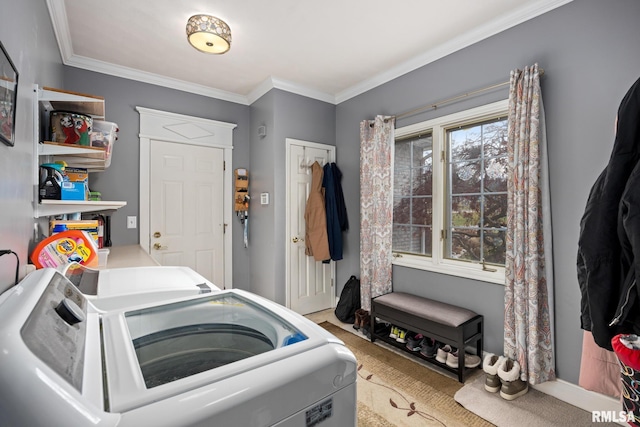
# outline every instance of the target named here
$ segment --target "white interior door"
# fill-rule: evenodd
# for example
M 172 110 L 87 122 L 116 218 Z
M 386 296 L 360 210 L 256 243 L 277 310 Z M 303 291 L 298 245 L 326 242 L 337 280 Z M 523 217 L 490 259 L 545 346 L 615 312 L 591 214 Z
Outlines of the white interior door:
M 149 196 L 150 210 L 150 255 L 162 265 L 177 265 L 190 267 L 219 287 L 224 288 L 225 281 L 224 262 L 224 205 L 223 200 L 224 149 L 176 143 L 154 140 L 151 144 L 150 161 L 150 192 Z
M 305 222 L 304 217 L 306 202 L 310 192 L 312 176 L 310 166 L 314 161 L 318 161 L 321 165 L 335 161 L 335 147 L 326 145 L 291 139 L 287 139 L 287 185 L 289 189 L 287 204 L 287 229 L 288 233 L 287 254 L 287 305 L 293 310 L 301 314 L 306 314 L 334 307 L 334 288 L 335 266 L 333 260 L 329 263 L 318 262 L 311 256 L 305 255 Z

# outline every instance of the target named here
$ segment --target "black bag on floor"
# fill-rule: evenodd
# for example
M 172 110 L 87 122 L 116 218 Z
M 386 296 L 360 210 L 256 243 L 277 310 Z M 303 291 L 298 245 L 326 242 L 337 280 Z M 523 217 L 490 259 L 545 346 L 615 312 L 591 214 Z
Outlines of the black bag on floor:
M 334 313 L 339 320 L 346 323 L 355 323 L 355 311 L 361 308 L 360 295 L 360 280 L 352 275 L 344 286 Z

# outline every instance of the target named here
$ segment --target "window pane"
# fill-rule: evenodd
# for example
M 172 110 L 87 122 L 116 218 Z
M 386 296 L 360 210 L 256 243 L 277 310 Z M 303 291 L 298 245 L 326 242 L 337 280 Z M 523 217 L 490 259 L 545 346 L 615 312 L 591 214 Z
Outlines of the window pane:
M 506 119 L 483 124 L 482 127 L 482 136 L 484 147 L 484 157 L 492 157 L 507 156 L 508 123 Z
M 409 138 L 403 141 L 396 142 L 394 154 L 394 207 L 393 230 L 393 250 L 422 255 L 431 255 L 432 227 L 433 160 L 432 134 L 427 134 Z
M 447 132 L 448 137 L 450 160 L 452 162 L 463 160 L 479 159 L 481 157 L 482 141 L 481 126 L 475 126 L 461 129 L 450 130 Z
M 484 258 L 486 263 L 496 264 L 501 265 L 505 265 L 506 243 L 505 238 L 506 234 L 506 230 L 486 230 L 484 234 L 483 244 L 484 248 Z
M 432 225 L 432 200 L 429 196 L 428 198 L 413 198 L 412 219 L 412 224 L 417 225 L 424 225 L 428 226 Z
M 432 138 L 430 134 L 426 136 L 413 141 L 413 161 L 412 168 L 418 168 L 424 167 L 431 168 L 432 166 Z
M 507 192 L 507 156 L 486 159 L 484 163 L 485 164 L 484 179 L 484 189 L 488 192 Z
M 481 161 L 475 160 L 471 161 L 458 162 L 451 164 L 451 173 L 450 177 L 451 181 L 451 194 L 475 193 L 478 194 L 481 192 Z
M 471 261 L 480 261 L 481 252 L 480 237 L 480 231 L 477 229 L 452 228 L 451 233 L 451 248 L 447 258 Z
M 492 121 L 474 124 L 447 131 L 448 152 L 449 152 L 447 181 L 448 203 L 447 209 L 448 223 L 447 258 L 479 262 L 483 260 L 488 263 L 504 265 L 504 237 L 506 226 L 507 204 L 507 152 L 506 148 L 507 134 L 507 120 L 497 119 Z
M 392 249 L 394 251 L 406 252 L 410 252 L 411 244 L 411 228 L 410 226 L 394 224 L 393 228 Z
M 413 195 L 431 195 L 433 186 L 433 172 L 431 168 L 420 168 L 413 170 L 414 178 L 413 180 L 414 184 L 414 188 Z
M 411 194 L 411 173 L 410 169 L 403 169 L 395 168 L 394 173 L 394 197 L 407 196 Z
M 451 226 L 454 227 L 477 227 L 481 225 L 481 196 L 452 196 L 451 199 L 450 211 L 451 219 Z
M 411 212 L 411 199 L 406 197 L 404 198 L 394 198 L 393 222 L 397 224 L 410 224 Z
M 498 194 L 496 195 L 486 195 L 484 198 L 484 209 L 483 222 L 482 226 L 486 228 L 506 228 L 507 224 L 507 194 Z
M 392 249 L 393 251 L 417 254 L 422 255 L 431 256 L 432 234 L 432 227 L 414 227 L 396 224 L 393 228 L 393 240 Z

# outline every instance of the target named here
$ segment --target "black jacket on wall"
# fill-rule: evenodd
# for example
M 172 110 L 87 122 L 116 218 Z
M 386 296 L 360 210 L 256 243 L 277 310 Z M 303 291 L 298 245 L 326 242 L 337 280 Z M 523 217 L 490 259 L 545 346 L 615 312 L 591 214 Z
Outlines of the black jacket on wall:
M 611 339 L 619 333 L 640 332 L 640 289 L 636 280 L 636 271 L 640 271 L 640 79 L 638 79 L 623 98 L 618 110 L 616 135 L 612 152 L 609 162 L 592 187 L 581 222 L 577 263 L 578 280 L 581 292 L 581 328 L 592 332 L 595 342 L 601 347 L 612 350 Z

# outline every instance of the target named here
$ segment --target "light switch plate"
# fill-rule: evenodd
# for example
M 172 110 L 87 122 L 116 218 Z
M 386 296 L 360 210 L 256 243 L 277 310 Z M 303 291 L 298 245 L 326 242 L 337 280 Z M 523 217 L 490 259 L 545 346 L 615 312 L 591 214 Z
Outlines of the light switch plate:
M 261 205 L 268 205 L 269 203 L 269 193 L 261 193 L 260 196 L 260 201 Z

